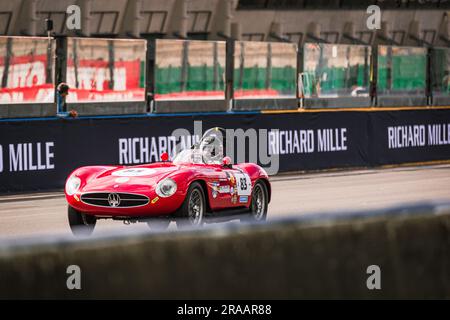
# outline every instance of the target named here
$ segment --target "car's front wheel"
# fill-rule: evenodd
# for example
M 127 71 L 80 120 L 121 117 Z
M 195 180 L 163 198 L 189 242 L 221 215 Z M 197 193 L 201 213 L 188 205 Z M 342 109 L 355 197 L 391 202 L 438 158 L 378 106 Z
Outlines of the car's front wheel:
M 94 229 L 96 224 L 96 220 L 97 220 L 95 216 L 91 216 L 78 211 L 72 207 L 68 205 L 68 217 L 69 225 L 73 235 L 78 236 L 87 236 L 91 235 Z
M 190 186 L 186 195 L 186 197 L 179 211 L 179 216 L 176 220 L 177 227 L 180 228 L 202 226 L 204 222 L 204 217 L 206 209 L 206 205 L 205 196 L 202 186 L 197 182 L 193 182 Z
M 245 221 L 257 221 L 255 222 L 265 221 L 267 217 L 268 201 L 268 191 L 266 186 L 264 182 L 258 181 L 254 186 L 252 191 L 251 200 L 250 211 L 248 216 L 240 220 Z

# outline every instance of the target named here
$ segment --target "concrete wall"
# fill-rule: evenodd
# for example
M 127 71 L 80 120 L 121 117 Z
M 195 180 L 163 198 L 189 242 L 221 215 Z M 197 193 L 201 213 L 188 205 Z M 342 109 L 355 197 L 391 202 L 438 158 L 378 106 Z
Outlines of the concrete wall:
M 180 233 L 171 232 L 159 234 L 148 233 L 104 236 L 77 241 L 70 238 L 32 239 L 20 242 L 3 242 L 0 246 L 0 298 L 78 298 L 227 299 L 368 298 L 450 298 L 450 203 L 442 205 L 423 205 L 370 212 L 319 214 L 278 221 L 262 225 L 232 225 Z M 81 267 L 82 289 L 71 291 L 66 288 L 66 268 L 73 263 Z M 366 272 L 368 265 L 378 265 L 381 269 L 381 290 L 368 290 L 366 286 L 368 276 Z

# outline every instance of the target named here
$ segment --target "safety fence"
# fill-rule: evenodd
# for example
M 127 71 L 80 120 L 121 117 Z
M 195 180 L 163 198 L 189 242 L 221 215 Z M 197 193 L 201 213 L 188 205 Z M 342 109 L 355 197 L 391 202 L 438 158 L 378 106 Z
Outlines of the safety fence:
M 0 37 L 0 77 L 1 81 L 0 90 L 0 104 L 23 103 L 53 103 L 55 99 L 54 92 L 54 79 L 55 63 L 54 58 L 55 42 L 51 39 L 47 40 L 42 38 L 8 37 Z
M 146 45 L 145 41 L 135 40 L 115 40 L 80 38 L 67 38 L 67 45 L 66 81 L 71 89 L 67 99 L 67 103 L 86 102 L 145 101 L 145 63 Z
M 347 107 L 408 106 L 444 106 L 450 104 L 450 48 L 403 47 L 383 45 L 374 46 L 318 43 L 306 43 L 301 49 L 292 43 L 240 41 L 199 41 L 163 39 L 147 40 L 85 38 L 0 37 L 0 118 L 27 116 L 54 116 L 57 112 L 55 103 L 58 99 L 55 87 L 65 81 L 71 89 L 66 101 L 69 109 L 74 109 L 84 115 L 105 114 L 156 113 L 280 109 Z

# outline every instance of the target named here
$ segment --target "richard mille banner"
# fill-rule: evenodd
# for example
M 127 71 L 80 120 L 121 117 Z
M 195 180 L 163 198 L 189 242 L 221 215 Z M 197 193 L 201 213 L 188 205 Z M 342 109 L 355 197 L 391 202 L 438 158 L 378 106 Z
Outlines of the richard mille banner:
M 166 152 L 173 158 L 180 149 L 187 148 L 199 141 L 203 132 L 212 127 L 219 126 L 225 128 L 232 138 L 233 144 L 228 137 L 226 152 L 233 151 L 234 161 L 256 161 L 271 174 L 279 172 L 351 167 L 360 167 L 450 159 L 450 110 L 442 109 L 363 112 L 354 111 L 289 113 L 283 114 L 248 114 L 181 116 L 166 116 L 119 119 L 67 119 L 15 122 L 0 122 L 0 193 L 40 190 L 59 189 L 63 187 L 66 177 L 77 167 L 88 165 L 134 165 L 158 161 L 161 153 Z M 239 150 L 240 143 L 245 146 L 244 151 Z

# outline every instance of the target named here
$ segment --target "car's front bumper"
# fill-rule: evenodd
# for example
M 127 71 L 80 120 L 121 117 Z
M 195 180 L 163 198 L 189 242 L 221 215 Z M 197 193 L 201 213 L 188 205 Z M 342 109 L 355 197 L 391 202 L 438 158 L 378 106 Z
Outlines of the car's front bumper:
M 149 200 L 145 203 L 141 202 L 134 205 L 121 206 L 120 202 L 124 203 L 128 200 L 120 200 L 120 195 L 127 194 L 125 193 L 116 191 L 112 192 L 104 191 L 99 191 L 96 193 L 100 193 L 109 195 L 110 201 L 107 200 L 94 202 L 86 199 L 85 194 L 94 194 L 97 192 L 90 191 L 88 192 L 79 192 L 72 196 L 65 194 L 69 205 L 78 211 L 91 215 L 108 218 L 127 218 L 167 216 L 174 213 L 182 204 L 184 200 L 184 195 L 178 191 L 173 195 L 169 197 L 160 197 L 153 191 L 145 193 L 132 193 L 135 195 L 140 195 L 145 197 Z M 119 200 L 116 196 L 119 195 Z

